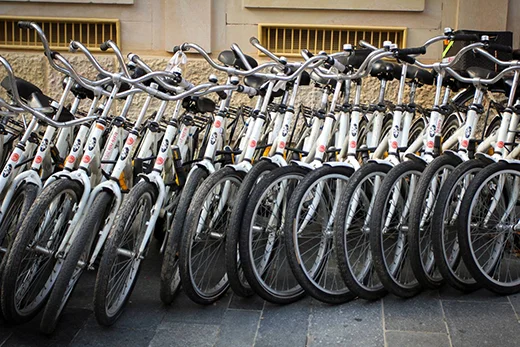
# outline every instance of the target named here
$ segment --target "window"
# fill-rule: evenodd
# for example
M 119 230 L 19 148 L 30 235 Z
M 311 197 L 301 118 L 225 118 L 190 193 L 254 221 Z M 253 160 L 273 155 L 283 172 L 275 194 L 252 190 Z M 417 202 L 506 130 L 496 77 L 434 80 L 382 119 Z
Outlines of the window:
M 259 39 L 262 44 L 274 53 L 289 56 L 300 56 L 300 49 L 307 49 L 313 53 L 317 53 L 323 51 L 330 53 L 341 51 L 343 44 L 349 43 L 356 47 L 360 40 L 364 40 L 377 47 L 381 47 L 384 41 L 391 41 L 401 47 L 405 47 L 406 43 L 406 28 L 400 27 L 364 27 L 340 26 L 303 25 L 259 24 Z
M 39 39 L 35 31 L 27 29 L 19 29 L 16 23 L 21 20 L 32 21 L 40 25 L 45 33 L 52 50 L 68 50 L 68 45 L 71 40 L 76 40 L 84 44 L 90 50 L 95 51 L 99 51 L 100 44 L 110 39 L 120 46 L 120 33 L 119 20 L 115 19 L 66 18 L 32 17 L 24 17 L 0 16 L 0 48 L 9 49 L 27 49 L 42 50 L 43 48 Z

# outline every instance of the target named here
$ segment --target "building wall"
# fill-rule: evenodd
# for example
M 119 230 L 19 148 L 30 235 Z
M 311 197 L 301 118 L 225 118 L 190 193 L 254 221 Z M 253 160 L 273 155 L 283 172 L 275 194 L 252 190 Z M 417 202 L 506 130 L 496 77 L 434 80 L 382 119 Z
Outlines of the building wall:
M 262 6 L 278 6 L 282 4 L 291 8 L 267 8 L 245 7 L 244 3 L 259 3 L 259 0 L 120 0 L 134 4 L 64 3 L 60 0 L 41 0 L 19 1 L 0 1 L 0 15 L 66 17 L 117 18 L 121 20 L 122 46 L 124 53 L 137 52 L 156 69 L 164 67 L 173 46 L 186 41 L 195 42 L 215 54 L 228 48 L 232 42 L 238 43 L 247 53 L 255 54 L 248 41 L 251 36 L 257 36 L 257 23 L 270 23 L 399 26 L 408 27 L 408 46 L 417 46 L 432 36 L 440 34 L 445 26 L 486 30 L 512 30 L 515 34 L 515 41 L 518 45 L 520 29 L 520 0 L 413 0 L 414 7 L 396 11 L 360 10 L 298 9 L 298 0 L 265 0 Z M 33 82 L 54 98 L 59 98 L 60 89 L 56 87 L 60 78 L 49 66 L 40 53 L 4 51 L 0 53 L 10 61 L 19 76 Z M 190 62 L 186 71 L 186 77 L 196 83 L 204 82 L 213 71 L 195 55 L 190 55 Z M 78 70 L 93 77 L 95 73 L 83 57 L 77 54 L 66 55 Z M 360 7 L 363 2 L 379 9 L 390 1 L 406 5 L 406 0 L 340 0 Z M 439 59 L 443 47 L 438 44 L 429 50 L 424 59 L 434 61 Z M 431 88 L 425 87 L 418 95 L 418 103 L 431 104 Z M 365 100 L 373 100 L 377 94 L 376 82 L 370 81 L 371 88 L 366 88 Z M 115 61 L 109 54 L 99 55 L 102 63 L 108 68 L 115 68 Z M 99 2 L 118 2 L 118 0 L 87 0 Z M 313 93 L 309 88 L 303 95 L 307 98 Z M 339 0 L 326 0 L 328 5 Z M 423 1 L 423 10 L 417 10 L 417 3 L 420 8 Z M 390 92 L 395 93 L 395 85 Z

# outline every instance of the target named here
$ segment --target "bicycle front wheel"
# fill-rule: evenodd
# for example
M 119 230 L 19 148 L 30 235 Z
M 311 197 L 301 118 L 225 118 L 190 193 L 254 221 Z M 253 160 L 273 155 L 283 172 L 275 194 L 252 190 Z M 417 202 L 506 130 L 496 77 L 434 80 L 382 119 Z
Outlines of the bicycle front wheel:
M 106 326 L 113 325 L 121 315 L 136 283 L 141 262 L 145 254 L 140 254 L 139 250 L 144 240 L 145 232 L 151 217 L 151 212 L 156 200 L 157 193 L 155 185 L 142 179 L 138 184 L 133 187 L 119 210 L 105 245 L 96 280 L 94 295 L 94 313 L 99 324 Z
M 294 166 L 288 166 L 276 169 L 262 179 L 255 187 L 251 193 L 243 218 L 239 250 L 245 276 L 254 291 L 264 299 L 273 303 L 282 304 L 291 303 L 303 297 L 305 293 L 293 274 L 287 260 L 284 238 L 285 216 L 289 200 L 296 186 L 309 170 L 305 168 Z
M 458 233 L 463 259 L 470 272 L 478 283 L 487 289 L 501 295 L 517 294 L 520 290 L 520 238 L 518 232 L 519 210 L 520 164 L 498 163 L 489 166 L 475 177 L 468 188 L 461 205 Z

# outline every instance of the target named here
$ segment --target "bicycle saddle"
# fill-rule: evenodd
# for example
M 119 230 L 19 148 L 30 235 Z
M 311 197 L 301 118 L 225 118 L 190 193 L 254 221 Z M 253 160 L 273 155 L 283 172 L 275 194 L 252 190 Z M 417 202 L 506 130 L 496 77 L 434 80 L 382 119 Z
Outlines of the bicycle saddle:
M 299 85 L 302 86 L 306 86 L 310 84 L 310 76 L 308 72 L 304 70 L 301 74 L 300 82 Z M 297 68 L 293 66 L 289 66 L 287 71 L 286 74 L 288 76 L 292 75 L 297 69 Z M 276 71 L 273 71 L 273 73 L 276 73 Z
M 199 113 L 203 113 L 214 112 L 216 108 L 216 106 L 215 102 L 208 98 L 204 97 L 197 97 L 196 100 L 196 107 Z
M 243 70 L 247 70 L 247 69 L 240 58 L 234 51 L 230 50 L 225 50 L 220 53 L 218 57 L 218 60 L 227 66 L 232 66 L 238 69 Z M 255 59 L 247 55 L 245 55 L 246 59 L 253 69 L 254 68 L 258 66 L 258 64 Z
M 266 79 L 261 77 L 250 75 L 252 76 L 246 76 L 244 79 L 244 83 L 246 86 L 258 89 L 260 89 L 262 86 L 266 81 Z
M 15 83 L 19 94 L 22 99 L 27 100 L 31 98 L 31 94 L 36 93 L 43 94 L 41 90 L 36 86 L 29 82 L 21 78 L 15 77 Z M 8 77 L 6 77 L 1 81 L 1 86 L 6 90 L 8 94 L 12 95 L 12 91 L 10 82 Z
M 370 53 L 371 51 L 367 49 L 358 49 L 354 50 L 353 55 L 349 56 L 347 62 L 348 65 L 356 69 L 360 69 L 359 68 L 366 59 Z
M 479 67 L 471 67 L 466 70 L 469 76 L 472 78 L 491 79 L 497 76 L 497 73 L 494 71 Z
M 407 68 L 407 78 L 416 80 L 420 83 L 424 85 L 433 85 L 435 80 L 433 74 L 428 71 L 424 69 L 419 68 L 415 66 L 409 65 Z M 400 76 L 396 76 L 396 78 L 400 78 Z
M 381 60 L 377 60 L 372 66 L 372 68 L 370 72 L 371 76 L 376 77 L 381 80 L 383 80 L 383 79 L 388 81 L 393 80 L 397 69 L 400 71 L 400 66 L 396 66 L 395 64 L 389 62 L 385 62 Z
M 92 90 L 85 88 L 79 84 L 75 82 L 71 89 L 71 91 L 76 97 L 80 99 L 84 99 L 87 98 L 92 100 L 94 98 L 94 94 Z

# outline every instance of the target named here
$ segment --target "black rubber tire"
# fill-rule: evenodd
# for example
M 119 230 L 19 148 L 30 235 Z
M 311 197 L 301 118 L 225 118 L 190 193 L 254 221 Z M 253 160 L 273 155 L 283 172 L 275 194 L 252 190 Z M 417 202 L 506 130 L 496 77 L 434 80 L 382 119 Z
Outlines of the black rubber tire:
M 109 192 L 102 191 L 96 197 L 91 206 L 89 211 L 78 230 L 77 235 L 65 259 L 61 270 L 54 285 L 43 313 L 40 325 L 40 331 L 45 334 L 52 334 L 57 326 L 60 316 L 68 301 L 79 279 L 86 268 L 93 241 L 101 228 L 106 217 L 111 211 L 109 207 L 112 201 L 112 196 Z M 83 256 L 83 266 L 78 267 L 78 263 Z
M 116 306 L 114 312 L 107 312 L 109 301 L 108 294 L 110 290 L 109 283 L 112 272 L 112 266 L 117 260 L 120 244 L 123 240 L 125 229 L 132 216 L 135 208 L 140 206 L 138 204 L 141 200 L 150 202 L 150 211 L 146 211 L 140 219 L 142 223 L 147 223 L 151 216 L 151 211 L 157 199 L 157 189 L 155 185 L 143 179 L 133 187 L 120 207 L 106 241 L 97 274 L 94 292 L 94 301 L 93 303 L 95 316 L 98 323 L 104 326 L 111 326 L 116 322 L 122 313 L 137 281 L 139 274 L 141 260 L 136 261 L 136 253 L 131 258 L 132 266 L 132 270 L 136 269 L 133 276 L 130 272 L 126 280 L 131 282 L 123 287 L 128 289 Z M 134 233 L 133 252 L 135 253 L 142 241 L 146 230 L 146 225 L 142 226 Z
M 467 279 L 462 278 L 456 273 L 458 266 L 465 266 L 461 259 L 460 251 L 450 265 L 451 254 L 447 255 L 447 247 L 445 241 L 446 228 L 449 228 L 447 220 L 451 219 L 451 215 L 448 216 L 450 205 L 454 199 L 454 195 L 458 192 L 457 187 L 461 181 L 465 176 L 479 172 L 486 165 L 478 159 L 473 159 L 462 163 L 454 169 L 442 187 L 437 197 L 432 220 L 432 243 L 436 266 L 447 284 L 458 290 L 464 292 L 473 292 L 481 287 L 473 278 Z M 456 222 L 450 227 L 454 230 L 452 234 L 457 239 L 457 230 L 458 226 Z
M 246 208 L 250 194 L 255 185 L 262 177 L 278 167 L 277 165 L 267 160 L 261 160 L 253 166 L 244 178 L 237 194 L 236 202 L 229 219 L 229 227 L 226 238 L 225 255 L 226 270 L 228 275 L 228 280 L 231 288 L 236 295 L 243 297 L 249 297 L 255 294 L 252 290 L 243 273 L 239 258 L 239 238 L 244 212 Z
M 286 166 L 275 169 L 267 175 L 255 186 L 250 195 L 248 201 L 243 217 L 243 221 L 241 229 L 239 250 L 245 276 L 252 289 L 262 298 L 272 303 L 279 304 L 286 304 L 294 302 L 304 297 L 305 293 L 304 289 L 300 286 L 295 278 L 290 280 L 289 288 L 282 293 L 277 293 L 271 288 L 270 284 L 265 283 L 262 275 L 257 272 L 255 261 L 255 257 L 250 250 L 250 246 L 253 242 L 250 231 L 252 227 L 253 219 L 258 204 L 260 204 L 264 193 L 268 191 L 270 186 L 279 182 L 289 179 L 292 181 L 299 181 L 310 171 L 307 168 L 295 166 Z M 276 240 L 272 243 L 276 249 L 276 255 L 268 257 L 271 260 L 275 257 L 285 258 L 285 245 L 283 240 Z M 297 182 L 292 182 L 285 198 L 286 204 L 290 198 L 292 190 Z M 287 264 L 285 270 L 289 277 L 293 277 L 289 266 Z M 279 239 L 285 236 L 278 225 Z M 286 260 L 282 259 L 278 263 L 283 266 Z
M 358 296 L 367 300 L 376 300 L 386 295 L 387 291 L 377 277 L 371 257 L 369 240 L 370 230 L 365 230 L 370 221 L 370 216 L 363 211 L 359 217 L 362 225 L 349 226 L 348 230 L 345 229 L 347 221 L 347 215 L 350 211 L 349 208 L 354 205 L 356 194 L 371 177 L 380 177 L 381 182 L 392 167 L 387 164 L 369 162 L 353 174 L 350 178 L 341 197 L 334 226 L 334 241 L 338 267 L 344 281 L 350 290 Z M 353 267 L 357 268 L 356 264 L 351 264 L 351 254 L 353 259 L 357 260 L 361 257 L 354 252 L 362 244 L 366 244 L 367 254 L 371 258 L 364 260 L 367 268 L 364 272 L 363 278 L 358 278 L 358 273 Z M 369 196 L 367 211 L 369 210 L 372 203 L 371 195 L 376 194 L 372 191 Z M 376 276 L 375 281 L 367 284 L 367 278 L 370 276 Z M 361 199 L 358 196 L 358 202 L 357 207 L 359 207 Z M 357 215 L 355 210 L 352 215 Z M 349 245 L 354 244 L 355 248 Z
M 172 223 L 172 230 L 169 231 L 168 239 L 166 245 L 161 269 L 160 296 L 162 302 L 166 305 L 170 305 L 173 301 L 181 284 L 178 266 L 178 254 L 185 221 L 188 209 L 195 193 L 198 188 L 208 176 L 208 172 L 204 169 L 198 167 L 192 170 L 185 185 L 182 190 Z
M 458 222 L 459 229 L 458 234 L 462 257 L 466 266 L 477 282 L 483 287 L 499 295 L 511 295 L 520 292 L 520 276 L 517 275 L 516 284 L 510 285 L 503 284 L 499 281 L 493 281 L 481 268 L 478 263 L 479 260 L 475 258 L 471 236 L 471 213 L 476 195 L 481 193 L 482 187 L 486 185 L 491 175 L 499 174 L 502 172 L 514 171 L 516 173 L 520 172 L 520 164 L 515 163 L 513 164 L 503 162 L 499 162 L 488 166 L 475 176 L 469 185 L 462 201 Z M 518 240 L 511 240 L 516 248 L 514 251 L 516 259 L 518 256 Z M 492 265 L 493 269 L 500 269 L 500 265 L 497 263 Z M 504 248 L 508 246 L 506 241 L 506 246 L 502 247 L 500 257 L 502 257 L 504 252 Z M 507 233 L 515 235 L 515 231 L 508 230 Z M 515 215 L 514 223 L 518 223 L 518 217 Z M 518 195 L 515 199 L 518 205 Z M 503 259 L 497 259 L 499 263 Z M 506 185 L 503 189 L 507 189 Z M 511 195 L 511 192 L 506 193 Z
M 316 188 L 318 181 L 322 182 L 326 180 L 343 181 L 343 186 L 354 172 L 353 168 L 344 166 L 330 166 L 326 165 L 308 173 L 297 186 L 290 199 L 285 217 L 286 223 L 284 230 L 285 236 L 285 245 L 287 252 L 287 258 L 293 274 L 306 293 L 318 300 L 330 304 L 339 304 L 347 302 L 355 298 L 355 294 L 350 291 L 343 280 L 336 265 L 336 258 L 332 236 L 332 227 L 327 233 L 322 229 L 314 230 L 313 226 L 302 243 L 296 241 L 305 233 L 299 229 L 300 222 L 298 217 L 306 199 L 312 201 L 313 197 L 308 196 L 310 189 Z M 331 210 L 321 210 L 322 214 L 313 217 L 318 225 L 328 227 Z M 309 250 L 316 247 L 312 245 L 312 238 L 317 239 L 318 249 L 315 254 Z M 326 192 L 321 192 L 321 202 L 325 202 Z M 311 248 L 304 250 L 299 249 L 304 244 Z M 329 273 L 331 277 L 322 281 L 322 276 L 328 277 Z M 334 205 L 334 195 L 329 198 Z M 306 253 L 306 257 L 301 256 Z M 312 269 L 314 274 L 310 273 Z M 318 215 L 318 210 L 315 208 Z
M 425 163 L 414 161 L 407 161 L 399 164 L 389 171 L 382 184 L 377 196 L 374 206 L 374 212 L 371 217 L 370 226 L 370 241 L 372 254 L 374 261 L 374 266 L 382 283 L 389 292 L 395 295 L 403 298 L 407 298 L 415 296 L 421 291 L 422 287 L 417 281 L 414 276 L 411 269 L 405 263 L 410 260 L 407 255 L 407 234 L 401 229 L 398 233 L 398 242 L 402 241 L 402 246 L 397 246 L 396 250 L 403 249 L 402 254 L 397 261 L 398 270 L 404 268 L 408 272 L 404 275 L 411 279 L 411 283 L 404 283 L 392 273 L 388 266 L 384 246 L 384 239 L 390 239 L 390 233 L 383 233 L 383 225 L 386 220 L 387 207 L 392 197 L 395 185 L 403 176 L 414 175 L 419 175 L 425 169 Z M 399 211 L 393 215 L 400 215 Z M 406 199 L 410 199 L 408 193 Z
M 444 281 L 435 264 L 433 249 L 431 243 L 431 222 L 438 194 L 448 176 L 441 180 L 437 181 L 436 191 L 432 193 L 432 181 L 437 179 L 440 175 L 446 175 L 446 169 L 449 172 L 453 171 L 455 167 L 461 163 L 460 159 L 450 155 L 441 155 L 428 164 L 421 175 L 413 196 L 412 203 L 410 208 L 408 224 L 408 240 L 409 250 L 408 254 L 411 266 L 415 276 L 418 281 L 424 288 L 437 289 L 443 285 Z M 433 204 L 430 209 L 426 212 L 428 200 L 433 198 Z M 431 264 L 425 264 L 426 259 Z M 427 217 L 423 216 L 427 213 Z
M 8 250 L 5 254 L 0 253 L 0 277 L 1 279 L 4 263 L 3 259 L 7 259 L 7 254 L 9 253 L 9 249 L 23 221 L 23 219 L 27 214 L 37 197 L 39 192 L 38 186 L 28 183 L 23 183 L 18 187 L 17 187 L 13 197 L 6 211 L 5 216 L 0 225 L 0 245 Z
M 229 283 L 227 279 L 225 263 L 225 239 L 227 236 L 229 222 L 228 218 L 231 211 L 231 207 L 236 203 L 236 194 L 243 179 L 246 174 L 229 167 L 226 167 L 213 173 L 201 184 L 194 195 L 187 214 L 181 241 L 179 263 L 180 275 L 184 290 L 187 296 L 193 301 L 202 305 L 208 305 L 213 303 L 222 297 L 226 292 L 229 287 Z M 212 242 L 211 237 L 204 235 L 206 239 L 202 241 L 207 245 L 215 246 L 216 250 L 209 253 L 213 258 L 205 257 L 199 254 L 202 258 L 207 258 L 203 275 L 200 281 L 205 282 L 204 278 L 211 277 L 213 281 L 218 280 L 212 291 L 208 291 L 201 288 L 195 282 L 193 270 L 194 262 L 193 247 L 197 247 L 194 243 L 202 212 L 207 204 L 207 199 L 214 194 L 214 189 L 228 183 L 234 186 L 236 192 L 230 191 L 228 197 L 224 211 L 222 211 L 220 226 L 217 222 L 215 233 L 224 234 L 222 239 Z M 207 225 L 203 221 L 204 229 L 203 234 L 207 233 Z M 209 214 L 205 217 L 210 220 L 213 216 Z
M 55 257 L 55 253 L 68 230 L 68 223 L 63 224 L 65 227 L 61 229 L 60 233 L 53 238 L 52 254 L 48 256 L 48 260 L 43 273 L 50 277 L 43 283 L 39 280 L 36 286 L 33 278 L 31 287 L 36 289 L 37 293 L 37 297 L 41 297 L 40 302 L 34 305 L 31 309 L 26 312 L 21 312 L 17 306 L 15 298 L 17 290 L 17 281 L 26 253 L 30 252 L 29 246 L 35 239 L 39 225 L 50 205 L 56 197 L 61 197 L 61 193 L 68 193 L 74 204 L 77 204 L 81 198 L 82 191 L 82 187 L 78 182 L 67 179 L 60 179 L 51 183 L 46 187 L 42 191 L 29 210 L 21 225 L 16 237 L 13 242 L 8 256 L 6 260 L 2 279 L 1 298 L 2 311 L 6 320 L 11 323 L 18 324 L 27 322 L 37 315 L 44 305 L 52 287 L 52 281 L 48 287 L 43 288 L 50 279 L 51 274 L 54 275 L 55 265 L 58 261 Z M 64 216 L 64 222 L 73 218 L 73 213 Z M 46 239 L 51 235 L 44 235 L 42 237 Z M 46 275 L 43 275 L 37 279 L 44 279 Z

